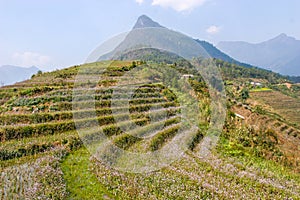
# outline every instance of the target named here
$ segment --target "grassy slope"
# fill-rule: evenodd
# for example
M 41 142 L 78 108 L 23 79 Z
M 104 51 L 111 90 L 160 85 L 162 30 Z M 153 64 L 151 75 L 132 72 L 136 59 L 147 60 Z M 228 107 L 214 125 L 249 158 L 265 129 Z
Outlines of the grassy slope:
M 61 167 L 64 174 L 64 178 L 66 181 L 67 187 L 67 191 L 69 194 L 68 199 L 108 199 L 113 196 L 106 189 L 97 179 L 91 171 L 90 154 L 84 147 L 80 149 L 73 152 L 62 162 Z
M 58 127 L 56 123 L 63 124 L 69 120 L 70 109 L 68 96 L 72 93 L 73 81 L 79 67 L 75 67 L 36 76 L 33 79 L 0 89 L 1 103 L 1 115 L 3 122 L 0 129 L 7 127 L 6 123 L 11 123 L 11 118 L 7 118 L 8 114 L 14 118 L 14 123 L 8 126 L 13 126 L 18 137 L 18 131 L 22 130 L 24 137 L 17 139 L 2 140 L 0 150 L 3 159 L 9 155 L 20 157 L 16 158 L 10 157 L 6 160 L 0 161 L 1 171 L 22 164 L 34 161 L 52 153 L 53 149 L 60 148 L 70 153 L 64 158 L 59 166 L 64 173 L 64 178 L 69 199 L 103 199 L 116 198 L 131 199 L 135 198 L 146 199 L 188 199 L 212 198 L 224 199 L 230 196 L 234 199 L 242 198 L 251 199 L 263 198 L 268 199 L 280 199 L 287 197 L 298 199 L 300 188 L 300 177 L 291 168 L 255 152 L 254 149 L 264 147 L 262 143 L 258 143 L 252 148 L 241 145 L 241 139 L 252 142 L 254 138 L 247 132 L 239 132 L 238 126 L 227 129 L 222 136 L 217 150 L 209 158 L 202 158 L 197 152 L 197 143 L 193 151 L 189 151 L 186 156 L 160 171 L 144 175 L 121 173 L 112 169 L 108 169 L 96 160 L 90 162 L 89 153 L 83 148 L 77 150 L 81 145 L 77 133 L 67 126 L 61 130 L 57 129 L 54 133 L 30 136 L 23 127 L 29 126 L 33 123 L 37 125 L 47 121 L 46 127 L 51 123 Z M 107 76 L 108 81 L 123 73 L 118 69 L 126 66 L 130 68 L 131 62 L 118 62 L 111 64 L 111 72 L 115 77 Z M 122 146 L 130 148 L 142 146 L 138 141 L 132 141 L 119 137 L 111 137 Z M 95 70 L 104 68 L 106 63 L 95 63 L 84 66 Z M 107 107 L 99 104 L 98 115 L 103 117 L 103 113 L 110 114 Z M 134 108 L 139 115 L 139 110 L 147 111 L 147 106 L 143 108 L 143 103 Z M 67 98 L 40 99 L 42 95 L 48 97 L 53 95 Z M 116 83 L 107 81 L 105 89 Z M 39 107 L 38 115 L 32 115 L 32 111 Z M 209 111 L 203 104 L 203 113 Z M 272 149 L 266 148 L 267 153 L 272 153 Z M 203 102 L 207 102 L 207 98 L 202 98 Z M 37 126 L 32 126 L 33 130 L 37 130 Z M 101 94 L 106 92 L 99 90 Z M 139 117 L 147 117 L 143 114 Z M 172 124 L 165 129 L 171 128 Z M 176 106 L 176 103 L 170 106 Z M 55 117 L 51 116 L 55 113 Z

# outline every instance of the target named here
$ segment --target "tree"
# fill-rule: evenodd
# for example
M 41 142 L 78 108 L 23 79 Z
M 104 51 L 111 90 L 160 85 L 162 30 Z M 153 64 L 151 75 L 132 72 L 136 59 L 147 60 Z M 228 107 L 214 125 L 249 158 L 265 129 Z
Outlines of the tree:
M 241 97 L 243 101 L 244 99 L 244 101 L 250 97 L 249 94 L 249 93 L 248 89 L 244 88 L 241 93 Z
M 132 63 L 132 67 L 134 68 L 138 65 L 137 64 L 134 60 Z

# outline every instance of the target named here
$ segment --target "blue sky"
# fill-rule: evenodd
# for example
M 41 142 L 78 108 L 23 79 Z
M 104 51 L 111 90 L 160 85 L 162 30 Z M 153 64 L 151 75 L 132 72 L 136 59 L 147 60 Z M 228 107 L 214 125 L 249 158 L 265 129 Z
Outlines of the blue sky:
M 44 70 L 51 70 L 83 63 L 91 51 L 104 41 L 117 34 L 130 30 L 139 16 L 145 14 L 166 27 L 182 32 L 194 38 L 203 39 L 216 44 L 220 41 L 235 41 L 239 40 L 257 43 L 275 37 L 281 33 L 285 33 L 300 40 L 300 0 L 187 0 L 41 0 L 0 0 L 0 65 L 10 64 L 28 67 L 34 65 Z

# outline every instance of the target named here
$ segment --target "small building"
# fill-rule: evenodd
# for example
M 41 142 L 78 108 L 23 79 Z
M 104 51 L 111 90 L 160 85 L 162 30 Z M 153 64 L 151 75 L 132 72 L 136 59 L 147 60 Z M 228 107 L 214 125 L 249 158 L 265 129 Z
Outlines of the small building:
M 195 76 L 192 74 L 185 74 L 181 76 L 184 78 L 191 78 Z
M 262 86 L 262 83 L 258 82 L 251 82 L 250 84 L 254 86 Z

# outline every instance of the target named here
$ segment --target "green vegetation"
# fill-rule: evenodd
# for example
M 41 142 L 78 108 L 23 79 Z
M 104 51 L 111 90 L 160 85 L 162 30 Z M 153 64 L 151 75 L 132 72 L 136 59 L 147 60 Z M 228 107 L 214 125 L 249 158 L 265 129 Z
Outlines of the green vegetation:
M 216 66 L 220 67 L 222 74 L 224 80 L 232 80 L 244 78 L 261 79 L 267 80 L 270 84 L 282 83 L 287 82 L 287 78 L 279 74 L 266 70 L 254 67 L 243 67 L 236 64 L 232 64 L 218 59 L 214 59 L 216 64 Z
M 256 88 L 254 89 L 253 89 L 249 92 L 265 92 L 272 91 L 272 89 L 268 88 Z
M 102 185 L 100 183 L 94 175 L 92 171 L 92 166 L 90 162 L 90 155 L 88 151 L 84 148 L 72 152 L 68 157 L 64 159 L 61 165 L 61 168 L 64 174 L 64 179 L 66 180 L 67 190 L 68 194 L 69 194 L 67 199 L 79 199 L 77 200 L 86 199 L 110 199 L 112 196 L 108 190 Z
M 130 61 L 106 61 L 71 67 L 67 69 L 35 74 L 30 80 L 10 86 L 0 87 L 0 135 L 1 139 L 0 154 L 0 199 L 220 199 L 226 199 L 230 197 L 234 199 L 299 199 L 300 184 L 299 169 L 300 142 L 298 104 L 299 86 L 293 85 L 289 88 L 283 84 L 286 80 L 280 75 L 255 68 L 245 68 L 237 65 L 215 60 L 222 73 L 226 86 L 228 115 L 217 147 L 206 158 L 200 153 L 201 143 L 212 120 L 211 102 L 208 87 L 200 75 L 189 62 L 172 54 L 145 49 L 141 52 L 128 52 L 121 59 L 134 58 Z M 199 127 L 188 144 L 189 150 L 177 160 L 162 169 L 147 174 L 135 174 L 118 171 L 107 166 L 85 149 L 84 144 L 96 146 L 103 141 L 98 131 L 101 129 L 108 139 L 121 149 L 136 153 L 142 153 L 160 150 L 174 138 L 178 130 L 186 124 L 182 117 L 184 105 L 191 105 L 191 96 L 197 99 L 200 113 L 196 120 Z M 122 94 L 128 94 L 128 87 L 115 90 L 117 84 L 128 86 L 127 82 L 122 79 L 128 72 L 142 66 L 140 79 L 132 80 L 132 84 L 140 85 L 133 90 L 127 107 L 123 103 Z M 103 74 L 102 80 L 93 84 L 91 76 Z M 83 78 L 74 83 L 75 77 L 80 69 Z M 117 153 L 113 155 L 121 162 L 123 158 Z M 145 78 L 154 82 L 140 84 Z M 220 86 L 220 80 L 215 79 L 213 85 Z M 75 124 L 84 133 L 78 134 Z M 251 82 L 260 82 L 261 86 L 252 85 Z M 183 77 L 182 74 L 192 74 L 192 77 Z M 188 82 L 194 91 L 185 87 Z M 182 87 L 187 90 L 188 95 L 181 91 Z M 88 85 L 93 92 L 85 90 Z M 244 121 L 235 114 L 244 116 Z M 122 99 L 113 99 L 114 95 L 118 96 Z M 79 89 L 74 92 L 74 85 Z M 142 57 L 136 60 L 137 55 Z

